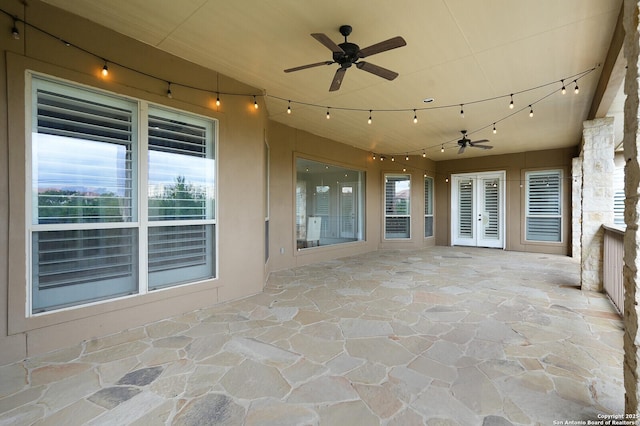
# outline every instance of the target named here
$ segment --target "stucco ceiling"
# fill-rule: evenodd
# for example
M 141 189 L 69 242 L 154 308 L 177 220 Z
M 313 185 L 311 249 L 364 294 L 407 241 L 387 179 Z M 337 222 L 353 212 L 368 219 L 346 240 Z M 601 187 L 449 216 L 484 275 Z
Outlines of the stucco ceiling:
M 270 119 L 373 152 L 390 155 L 425 154 L 435 160 L 488 155 L 574 146 L 581 141 L 582 124 L 588 114 L 604 62 L 621 7 L 621 0 L 550 0 L 528 1 L 500 0 L 479 1 L 467 0 L 339 0 L 311 1 L 289 0 L 44 0 L 49 3 L 165 51 L 257 87 L 264 92 Z M 284 69 L 331 59 L 331 52 L 309 34 L 324 33 L 337 43 L 344 41 L 337 28 L 344 23 L 354 27 L 348 40 L 363 47 L 400 35 L 406 40 L 407 46 L 368 57 L 367 61 L 400 73 L 393 82 L 353 67 L 347 71 L 340 91 L 329 92 L 329 86 L 338 65 L 323 66 L 285 74 Z M 471 139 L 491 139 L 492 150 L 467 149 L 463 155 L 457 155 L 460 129 L 467 129 Z M 594 67 L 598 68 L 578 80 L 580 94 L 573 94 L 575 76 Z M 559 93 L 564 77 L 568 94 Z M 515 93 L 513 110 L 508 108 L 511 93 Z M 287 114 L 287 99 L 292 101 L 292 114 Z M 413 124 L 413 109 L 417 109 L 418 123 Z M 434 102 L 426 105 L 424 98 L 434 98 Z M 324 118 L 330 106 L 331 120 Z M 367 124 L 370 109 L 373 123 Z M 528 117 L 532 105 L 534 117 Z M 459 113 L 463 103 L 464 117 Z M 492 132 L 494 122 L 498 133 Z

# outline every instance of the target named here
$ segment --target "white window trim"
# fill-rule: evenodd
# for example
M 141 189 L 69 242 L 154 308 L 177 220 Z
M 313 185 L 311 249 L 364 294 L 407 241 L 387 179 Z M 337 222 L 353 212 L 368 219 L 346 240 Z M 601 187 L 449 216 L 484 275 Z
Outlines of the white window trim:
M 408 173 L 385 173 L 383 177 L 383 219 L 384 217 L 383 226 L 383 239 L 386 241 L 404 241 L 411 240 L 413 229 L 411 218 L 411 213 L 412 205 L 411 201 L 412 195 L 411 193 L 412 189 L 412 176 Z M 387 177 L 407 177 L 409 182 L 409 203 L 406 215 L 388 215 L 386 211 L 386 204 L 387 198 L 386 189 Z M 409 220 L 409 232 L 407 237 L 399 238 L 387 238 L 387 218 L 391 217 L 407 217 Z
M 148 254 L 148 226 L 194 225 L 214 225 L 213 252 L 213 263 L 214 273 L 213 277 L 156 289 L 154 293 L 190 286 L 205 282 L 216 281 L 220 278 L 219 261 L 219 230 L 217 222 L 219 205 L 218 175 L 219 163 L 219 123 L 217 119 L 189 111 L 184 111 L 138 98 L 128 96 L 33 71 L 27 70 L 25 77 L 25 104 L 27 111 L 25 115 L 26 137 L 25 142 L 25 194 L 29 194 L 25 199 L 25 259 L 26 283 L 25 313 L 27 318 L 44 316 L 143 296 L 149 293 L 147 264 Z M 33 117 L 33 78 L 67 86 L 74 90 L 87 91 L 137 103 L 137 122 L 138 126 L 136 164 L 132 169 L 136 186 L 133 190 L 132 203 L 133 216 L 130 222 L 83 223 L 75 224 L 34 224 L 33 170 L 32 141 Z M 33 288 L 32 233 L 38 231 L 56 230 L 113 229 L 118 228 L 138 228 L 138 293 L 80 303 L 35 313 L 33 311 Z M 151 225 L 148 219 L 148 196 L 142 196 L 142 192 L 147 193 L 148 169 L 147 151 L 148 147 L 148 115 L 150 106 L 173 113 L 203 119 L 212 123 L 211 137 L 213 146 L 213 156 L 216 161 L 216 166 L 214 171 L 215 199 L 212 219 L 163 221 L 157 224 Z

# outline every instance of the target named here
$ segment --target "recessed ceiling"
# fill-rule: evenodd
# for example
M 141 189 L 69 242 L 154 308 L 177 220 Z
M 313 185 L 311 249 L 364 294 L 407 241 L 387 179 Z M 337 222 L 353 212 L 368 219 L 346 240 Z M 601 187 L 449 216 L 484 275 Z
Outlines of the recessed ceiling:
M 416 1 L 327 0 L 322 2 L 222 0 L 44 0 L 49 3 L 138 40 L 261 89 L 272 120 L 372 152 L 392 155 L 425 154 L 434 160 L 481 156 L 573 146 L 581 141 L 582 123 L 587 117 L 605 59 L 621 7 L 621 0 L 548 0 L 532 1 L 494 0 L 487 2 L 464 0 Z M 351 66 L 339 91 L 328 91 L 337 63 L 285 74 L 284 69 L 332 59 L 331 51 L 309 35 L 323 32 L 336 43 L 344 41 L 338 30 L 343 23 L 354 27 L 348 40 L 363 47 L 400 35 L 408 45 L 365 58 L 369 62 L 400 73 L 392 82 Z M 456 142 L 462 129 L 467 129 L 470 139 L 491 139 L 492 150 L 469 149 L 459 156 Z M 574 95 L 573 76 L 597 68 L 578 80 L 580 94 Z M 561 80 L 566 78 L 567 95 L 560 94 Z M 510 93 L 514 93 L 515 109 L 508 109 Z M 287 100 L 292 100 L 292 114 L 287 114 Z M 427 97 L 436 99 L 430 104 L 422 102 Z M 413 124 L 414 108 L 419 121 Z M 328 106 L 332 119 L 325 119 Z M 372 124 L 366 123 L 371 109 Z

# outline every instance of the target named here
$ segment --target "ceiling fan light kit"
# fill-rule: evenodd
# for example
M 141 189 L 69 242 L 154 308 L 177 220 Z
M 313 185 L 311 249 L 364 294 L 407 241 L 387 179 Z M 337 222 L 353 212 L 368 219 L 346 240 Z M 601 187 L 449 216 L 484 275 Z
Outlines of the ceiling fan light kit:
M 337 44 L 326 35 L 322 33 L 314 33 L 310 35 L 326 47 L 332 52 L 332 61 L 324 61 L 287 69 L 284 70 L 285 73 L 293 72 L 324 65 L 330 65 L 336 63 L 340 66 L 335 73 L 329 89 L 329 91 L 336 91 L 340 89 L 346 71 L 354 64 L 357 68 L 388 80 L 394 80 L 398 75 L 398 73 L 368 62 L 362 61 L 360 59 L 397 48 L 405 46 L 406 42 L 402 37 L 397 36 L 362 49 L 358 45 L 347 40 L 352 31 L 351 25 L 342 25 L 339 29 L 340 33 L 344 36 L 344 43 Z

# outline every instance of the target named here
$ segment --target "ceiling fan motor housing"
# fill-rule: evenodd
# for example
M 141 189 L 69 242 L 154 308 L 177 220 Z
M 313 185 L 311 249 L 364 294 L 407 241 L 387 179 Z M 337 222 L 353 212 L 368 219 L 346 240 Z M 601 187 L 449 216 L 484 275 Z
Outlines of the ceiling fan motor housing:
M 337 44 L 344 52 L 333 52 L 333 60 L 344 68 L 348 68 L 359 59 L 358 54 L 360 50 L 359 46 L 356 44 L 348 42 Z

